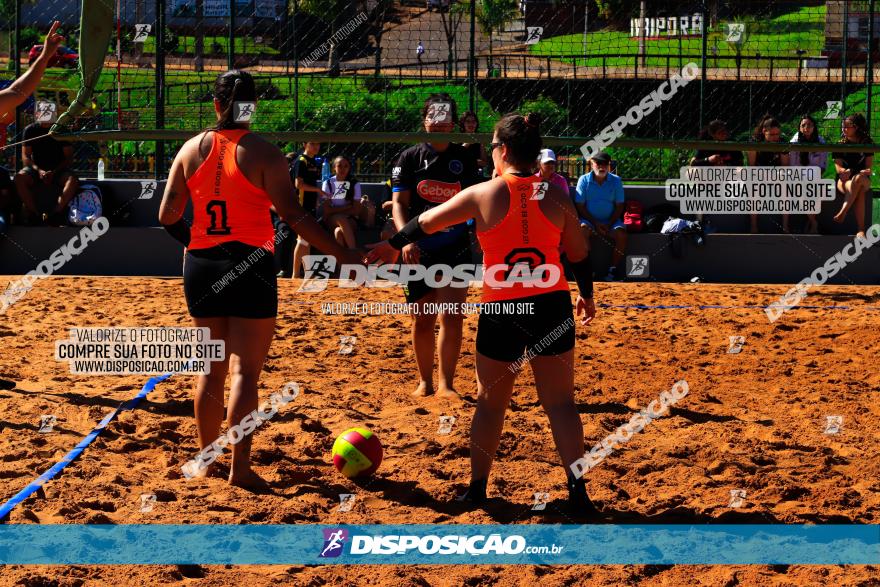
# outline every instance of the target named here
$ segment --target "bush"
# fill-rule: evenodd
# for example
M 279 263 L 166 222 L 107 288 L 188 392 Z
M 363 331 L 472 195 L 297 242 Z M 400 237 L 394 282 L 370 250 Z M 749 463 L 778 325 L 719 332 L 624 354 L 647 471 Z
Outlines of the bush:
M 528 113 L 535 113 L 540 115 L 542 120 L 541 127 L 541 134 L 551 136 L 564 136 L 570 134 L 567 122 L 567 111 L 565 108 L 546 96 L 540 96 L 540 98 L 523 101 L 518 111 L 524 115 Z
M 33 27 L 26 27 L 20 30 L 20 46 L 21 50 L 26 52 L 29 51 L 32 46 L 36 44 L 42 44 L 44 37 L 44 33 Z

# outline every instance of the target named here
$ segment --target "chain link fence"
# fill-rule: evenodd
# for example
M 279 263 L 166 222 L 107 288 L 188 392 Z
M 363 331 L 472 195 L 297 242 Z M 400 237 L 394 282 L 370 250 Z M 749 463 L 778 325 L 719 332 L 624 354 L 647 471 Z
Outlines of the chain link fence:
M 476 112 L 479 132 L 490 132 L 494 122 L 509 110 L 534 111 L 543 115 L 546 136 L 581 138 L 559 145 L 560 170 L 575 178 L 585 168 L 579 147 L 691 63 L 698 65 L 699 74 L 637 123 L 625 127 L 624 138 L 669 140 L 670 148 L 610 148 L 622 175 L 630 180 L 658 180 L 674 175 L 693 153 L 672 147 L 672 140 L 693 139 L 711 119 L 724 119 L 735 140 L 747 140 L 760 117 L 769 112 L 782 122 L 784 136 L 793 135 L 802 114 L 812 114 L 827 142 L 839 140 L 841 117 L 861 111 L 876 134 L 879 123 L 872 84 L 880 34 L 880 18 L 874 1 L 764 0 L 645 1 L 635 0 L 459 0 L 119 0 L 117 12 L 121 34 L 107 49 L 105 65 L 91 108 L 77 122 L 78 129 L 121 129 L 120 140 L 77 144 L 77 168 L 93 175 L 98 157 L 105 158 L 108 177 L 163 176 L 180 142 L 138 140 L 138 131 L 159 129 L 200 130 L 213 124 L 212 81 L 227 68 L 245 68 L 256 76 L 261 100 L 252 126 L 257 131 L 419 132 L 421 102 L 433 92 L 446 92 L 456 100 L 459 113 Z M 0 0 L 0 58 L 5 59 L 8 85 L 18 67 L 25 68 L 52 20 L 61 20 L 70 53 L 60 54 L 35 96 L 36 101 L 55 101 L 63 111 L 80 85 L 75 63 L 79 39 L 80 5 L 59 0 Z M 402 144 L 370 142 L 323 145 L 326 152 L 349 154 L 361 179 L 384 180 Z M 18 121 L 1 121 L 11 141 L 33 117 L 33 101 L 23 108 Z M 14 164 L 9 148 L 2 155 L 8 165 Z M 300 144 L 283 144 L 284 149 L 297 150 Z

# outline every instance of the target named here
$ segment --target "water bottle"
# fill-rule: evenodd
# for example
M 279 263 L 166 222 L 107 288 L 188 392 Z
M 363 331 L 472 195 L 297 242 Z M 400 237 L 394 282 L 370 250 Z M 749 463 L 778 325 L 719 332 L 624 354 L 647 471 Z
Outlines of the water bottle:
M 330 180 L 332 174 L 331 173 L 330 165 L 327 159 L 325 158 L 322 165 L 322 183 Z
M 100 182 L 105 179 L 105 164 L 103 158 L 100 158 L 97 165 L 97 178 Z

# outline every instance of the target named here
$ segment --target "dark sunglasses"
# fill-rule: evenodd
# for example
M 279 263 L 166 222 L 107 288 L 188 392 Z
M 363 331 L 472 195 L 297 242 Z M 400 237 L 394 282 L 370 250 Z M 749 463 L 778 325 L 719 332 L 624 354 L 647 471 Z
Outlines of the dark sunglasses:
M 497 148 L 503 145 L 502 141 L 497 143 L 490 143 L 490 150 L 493 151 Z

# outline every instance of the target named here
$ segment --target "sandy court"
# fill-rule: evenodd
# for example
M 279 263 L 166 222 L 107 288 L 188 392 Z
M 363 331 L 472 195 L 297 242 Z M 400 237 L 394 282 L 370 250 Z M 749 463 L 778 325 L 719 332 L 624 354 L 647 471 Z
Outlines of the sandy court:
M 321 302 L 403 301 L 400 291 L 330 288 L 324 293 L 298 293 L 296 280 L 281 283 L 278 325 L 261 382 L 261 400 L 290 381 L 300 382 L 302 393 L 254 434 L 254 468 L 272 484 L 274 495 L 256 496 L 218 480 L 184 480 L 179 467 L 197 453 L 191 377 L 176 376 L 159 385 L 135 412 L 126 412 L 39 496 L 32 497 L 12 512 L 12 523 L 132 524 L 461 523 L 574 523 L 564 513 L 564 476 L 527 367 L 520 373 L 489 487 L 490 503 L 485 510 L 468 510 L 452 501 L 469 480 L 468 433 L 473 408 L 475 315 L 467 316 L 457 386 L 465 401 L 410 398 L 416 383 L 407 316 L 343 316 L 322 314 Z M 690 394 L 588 474 L 588 492 L 614 523 L 880 523 L 880 288 L 827 286 L 812 289 L 802 303 L 838 309 L 796 309 L 771 325 L 762 309 L 600 309 L 592 327 L 577 327 L 576 397 L 589 448 L 681 379 L 687 380 Z M 136 394 L 148 376 L 78 376 L 54 358 L 54 345 L 73 326 L 190 326 L 180 279 L 58 277 L 41 280 L 0 319 L 0 377 L 18 381 L 18 388 L 0 392 L 0 500 L 6 500 L 69 451 L 109 411 Z M 442 566 L 310 567 L 281 565 L 245 567 L 13 567 L 0 569 L 0 585 L 149 585 L 198 580 L 198 584 L 517 585 L 538 581 L 543 585 L 793 585 L 797 584 L 880 585 L 880 567 L 796 566 L 709 567 L 665 566 Z M 665 305 L 749 305 L 775 302 L 788 287 L 649 283 L 597 284 L 598 303 Z M 336 473 L 328 454 L 336 434 L 356 424 L 371 427 L 385 445 L 385 460 L 374 478 L 355 484 Z M 36 430 L 43 414 L 56 415 L 55 431 L 44 435 Z M 548 492 L 551 500 L 545 511 L 531 511 L 535 492 Z M 153 492 L 158 500 L 152 512 L 140 512 L 140 494 Z M 353 354 L 339 354 L 341 336 L 357 336 Z M 353 510 L 338 512 L 340 493 L 356 494 Z M 840 433 L 826 435 L 826 417 L 843 416 Z M 742 353 L 727 354 L 731 335 L 745 337 Z M 451 434 L 438 433 L 440 416 L 455 416 Z M 730 507 L 731 489 L 746 491 L 741 507 Z

